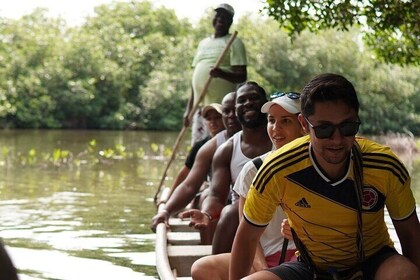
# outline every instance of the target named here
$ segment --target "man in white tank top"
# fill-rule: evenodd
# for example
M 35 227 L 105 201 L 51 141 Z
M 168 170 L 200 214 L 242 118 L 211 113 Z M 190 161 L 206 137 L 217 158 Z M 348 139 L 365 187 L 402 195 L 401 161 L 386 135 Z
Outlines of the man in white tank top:
M 237 200 L 232 204 L 227 204 L 228 199 L 231 187 L 235 182 L 237 176 L 245 163 L 253 158 L 272 150 L 272 143 L 269 138 L 266 129 L 267 120 L 266 115 L 261 112 L 262 105 L 267 102 L 265 90 L 254 82 L 247 82 L 238 89 L 235 100 L 236 114 L 242 127 L 242 132 L 237 133 L 224 144 L 218 148 L 213 158 L 212 169 L 213 175 L 208 196 L 204 201 L 201 207 L 202 211 L 196 210 L 192 210 L 181 213 L 181 218 L 191 217 L 191 224 L 196 228 L 201 229 L 205 229 L 211 222 L 218 221 L 212 244 L 212 254 L 216 254 L 230 252 L 234 236 L 239 222 L 238 205 Z
M 200 188 L 206 179 L 207 175 L 211 170 L 211 165 L 214 153 L 221 143 L 224 142 L 241 128 L 235 113 L 235 92 L 230 92 L 222 99 L 222 117 L 226 130 L 224 130 L 208 141 L 199 149 L 193 165 L 189 173 L 185 179 L 175 190 L 166 203 L 165 209 L 157 214 L 152 219 L 151 228 L 154 232 L 158 223 L 167 223 L 169 216 L 174 214 L 186 207 L 200 190 Z M 215 226 L 214 222 L 214 227 L 208 230 L 201 231 L 201 244 L 211 244 Z

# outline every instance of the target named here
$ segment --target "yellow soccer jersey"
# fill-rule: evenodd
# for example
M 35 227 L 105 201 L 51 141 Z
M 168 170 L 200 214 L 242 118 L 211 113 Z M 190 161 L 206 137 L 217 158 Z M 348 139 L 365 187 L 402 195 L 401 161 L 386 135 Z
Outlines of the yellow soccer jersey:
M 255 178 L 247 197 L 244 209 L 244 217 L 250 223 L 256 226 L 267 226 L 277 206 L 281 205 L 288 216 L 290 224 L 306 247 L 310 256 L 317 267 L 324 270 L 330 267 L 344 269 L 354 266 L 357 262 L 357 250 L 356 246 L 357 228 L 357 201 L 354 186 L 352 161 L 350 162 L 346 176 L 338 181 L 332 182 L 324 175 L 313 157 L 310 146 L 309 135 L 297 139 L 271 154 L 265 161 Z M 392 219 L 397 220 L 404 220 L 415 212 L 415 200 L 410 187 L 410 178 L 406 169 L 390 149 L 367 139 L 356 138 L 362 150 L 363 164 L 363 235 L 365 256 L 369 257 L 385 245 L 393 246 L 384 219 L 384 206 L 386 205 Z

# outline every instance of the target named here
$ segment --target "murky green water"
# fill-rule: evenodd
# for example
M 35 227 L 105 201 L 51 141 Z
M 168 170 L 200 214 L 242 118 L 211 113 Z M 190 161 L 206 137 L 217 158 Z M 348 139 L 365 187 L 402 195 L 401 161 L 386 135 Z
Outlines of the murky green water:
M 0 235 L 19 270 L 21 279 L 125 279 L 156 279 L 154 248 L 154 235 L 149 229 L 150 220 L 155 212 L 153 198 L 168 159 L 167 148 L 171 148 L 178 134 L 165 132 L 78 131 L 2 130 L 0 136 Z M 417 200 L 420 201 L 420 155 L 410 161 L 413 180 L 413 187 Z M 168 178 L 173 178 L 182 164 L 187 148 L 185 142 L 180 148 L 177 158 L 168 173 Z
M 0 234 L 20 272 L 21 279 L 153 279 L 157 276 L 154 266 L 154 236 L 149 229 L 150 219 L 155 212 L 153 198 L 167 162 L 165 147 L 171 148 L 178 133 L 171 133 L 96 131 L 0 131 Z M 172 178 L 185 154 L 186 147 L 181 146 L 179 155 L 167 175 Z M 71 156 L 57 156 L 57 151 L 68 151 Z M 89 150 L 89 142 L 96 139 L 96 145 Z

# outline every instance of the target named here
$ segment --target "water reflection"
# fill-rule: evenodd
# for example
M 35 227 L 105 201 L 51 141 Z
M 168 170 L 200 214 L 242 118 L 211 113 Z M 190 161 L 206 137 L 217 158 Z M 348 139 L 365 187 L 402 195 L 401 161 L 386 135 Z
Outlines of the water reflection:
M 30 276 L 24 274 L 19 276 L 21 280 L 30 279 L 58 279 L 69 280 L 92 279 L 122 279 L 126 280 L 135 279 L 157 279 L 153 277 L 146 276 L 142 273 L 136 272 L 129 268 L 115 265 L 110 262 L 92 259 L 75 257 L 59 251 L 51 250 L 37 250 L 21 248 L 6 248 L 14 261 L 16 266 L 22 271 L 34 271 L 35 268 L 37 272 L 32 272 Z
M 5 147 L 0 155 L 1 172 L 0 181 L 0 235 L 18 268 L 21 279 L 156 279 L 154 248 L 154 235 L 149 229 L 150 218 L 154 213 L 153 197 L 163 171 L 165 160 L 163 153 L 165 147 L 172 147 L 173 138 L 177 137 L 172 133 L 158 133 L 99 131 L 0 131 L 0 147 Z M 97 146 L 93 156 L 100 157 L 99 152 L 115 149 L 116 145 L 122 145 L 128 154 L 124 160 L 109 160 L 93 161 L 91 157 L 83 162 L 61 165 L 51 165 L 44 159 L 56 149 L 67 150 L 75 157 L 84 152 L 92 139 L 96 140 Z M 180 154 L 175 162 L 174 167 L 182 163 L 186 152 L 186 147 L 181 147 Z M 32 165 L 27 159 L 31 149 L 36 156 L 32 158 Z M 133 154 L 140 149 L 144 152 L 144 157 L 137 157 Z M 168 171 L 169 178 L 173 177 L 178 168 Z M 153 144 L 159 148 L 153 149 Z
M 164 155 L 165 147 L 171 147 L 177 133 L 101 131 L 7 131 L 0 131 L 0 146 L 9 149 L 0 154 L 0 235 L 18 268 L 21 279 L 158 279 L 155 269 L 154 244 L 154 235 L 149 229 L 150 218 L 154 215 L 153 197 L 166 163 Z M 97 143 L 97 150 L 93 155 L 99 157 L 99 152 L 122 144 L 130 155 L 123 160 L 105 160 L 94 162 L 90 159 L 69 165 L 58 166 L 43 164 L 43 156 L 58 148 L 68 150 L 76 157 L 84 150 L 93 138 Z M 413 189 L 419 202 L 420 186 L 420 160 L 412 164 Z M 186 144 L 180 148 L 180 154 L 168 172 L 168 177 L 173 178 L 182 164 L 186 151 Z M 33 165 L 23 165 L 13 160 L 28 154 L 31 149 L 36 150 L 37 158 Z M 134 153 L 141 148 L 146 157 L 136 157 Z M 157 145 L 158 149 L 153 149 L 153 144 Z

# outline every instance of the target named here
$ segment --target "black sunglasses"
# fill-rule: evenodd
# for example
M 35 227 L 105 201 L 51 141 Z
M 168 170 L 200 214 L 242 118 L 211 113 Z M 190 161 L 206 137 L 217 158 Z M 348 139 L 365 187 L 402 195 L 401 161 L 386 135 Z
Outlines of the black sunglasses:
M 329 124 L 323 124 L 315 126 L 309 122 L 309 121 L 305 116 L 305 119 L 314 131 L 315 132 L 315 136 L 319 139 L 324 139 L 329 138 L 332 136 L 335 131 L 335 129 L 338 129 L 340 133 L 343 137 L 347 137 L 356 135 L 359 129 L 359 127 L 361 123 L 359 118 L 358 117 L 358 121 L 348 121 L 341 123 L 337 125 Z
M 272 100 L 276 98 L 283 97 L 281 96 L 286 96 L 291 99 L 295 100 L 300 98 L 301 94 L 297 92 L 275 92 L 270 95 L 270 99 Z

